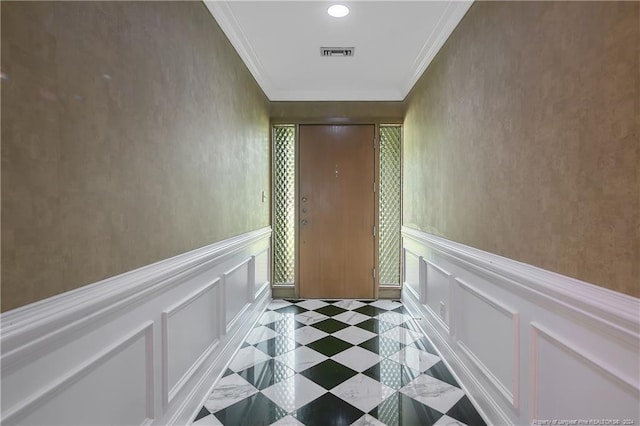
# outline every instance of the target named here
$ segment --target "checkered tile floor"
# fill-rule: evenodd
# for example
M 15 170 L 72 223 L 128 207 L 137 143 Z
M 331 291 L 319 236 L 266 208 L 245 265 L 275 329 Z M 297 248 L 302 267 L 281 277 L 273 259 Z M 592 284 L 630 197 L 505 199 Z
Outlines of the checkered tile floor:
M 440 359 L 429 340 L 423 336 L 400 302 L 388 300 L 368 301 L 274 300 L 260 318 L 195 419 L 194 425 L 430 425 L 485 425 L 482 419 L 454 378 Z

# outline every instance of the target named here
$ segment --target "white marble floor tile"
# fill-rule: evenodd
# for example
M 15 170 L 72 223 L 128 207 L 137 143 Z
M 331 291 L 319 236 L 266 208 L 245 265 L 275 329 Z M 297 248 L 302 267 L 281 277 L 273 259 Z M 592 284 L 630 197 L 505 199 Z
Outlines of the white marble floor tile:
M 407 329 L 403 327 L 397 326 L 381 334 L 383 336 L 397 341 L 406 345 L 410 344 L 424 336 L 420 333 L 415 332 Z
M 331 393 L 363 411 L 366 413 L 370 411 L 395 392 L 395 390 L 369 377 L 362 374 L 358 374 L 337 386 L 330 391 Z
M 348 299 L 349 300 L 342 300 L 333 304 L 334 306 L 342 308 L 342 309 L 353 310 L 366 305 L 365 304 L 356 300 L 352 300 Z
M 267 388 L 262 390 L 262 393 L 279 406 L 289 412 L 293 411 L 314 400 L 325 393 L 325 389 L 300 374 L 297 374 L 289 378 Z
M 212 414 L 207 416 L 206 416 L 192 423 L 193 425 L 198 426 L 223 426 L 223 424 Z
M 284 318 L 280 313 L 272 311 L 265 311 L 261 316 L 258 322 L 263 325 L 272 323 L 273 322 L 280 320 Z
M 271 424 L 271 426 L 304 426 L 304 424 L 300 422 L 296 419 L 290 415 L 284 417 L 276 422 Z
M 292 303 L 286 301 L 281 299 L 276 299 L 271 302 L 267 307 L 268 309 L 273 310 L 279 309 L 288 306 L 292 305 Z
M 313 327 L 305 326 L 295 330 L 294 338 L 299 344 L 306 345 L 329 335 L 329 334 Z
M 377 307 L 381 309 L 391 310 L 399 307 L 403 305 L 402 304 L 391 300 L 382 299 L 374 302 L 370 303 L 371 306 Z
M 438 356 L 419 350 L 413 347 L 407 346 L 387 358 L 407 366 L 422 373 L 424 372 L 441 360 Z
M 377 334 L 368 331 L 355 326 L 351 326 L 333 333 L 332 335 L 340 339 L 355 345 L 359 345 L 359 344 L 372 338 L 376 336 Z
M 363 416 L 355 422 L 350 425 L 352 426 L 386 426 L 386 425 L 375 418 L 368 414 L 366 414 Z
M 466 424 L 461 422 L 446 415 L 444 415 L 433 425 L 436 426 L 467 426 Z
M 443 413 L 445 413 L 464 396 L 464 392 L 459 388 L 453 386 L 425 374 L 419 376 L 407 385 L 400 389 L 400 392 L 418 401 Z
M 251 396 L 257 393 L 257 389 L 237 374 L 231 374 L 218 381 L 213 390 L 206 401 L 204 405 L 209 411 L 213 413 L 223 409 L 243 399 Z
M 357 346 L 354 346 L 332 357 L 333 360 L 342 364 L 358 372 L 366 370 L 377 363 L 381 360 L 380 356 L 372 352 Z
M 374 318 L 396 325 L 398 325 L 403 323 L 409 318 L 405 318 L 405 316 L 401 314 L 394 312 L 392 312 L 388 311 L 390 312 L 385 312 L 380 314 L 375 317 Z
M 232 371 L 239 372 L 259 363 L 272 359 L 268 355 L 252 346 L 247 346 L 247 347 L 240 349 L 233 358 L 229 366 Z
M 295 320 L 303 324 L 308 325 L 314 324 L 330 317 L 313 311 L 308 311 L 295 315 Z
M 276 332 L 270 328 L 263 326 L 253 328 L 245 340 L 248 343 L 252 345 L 272 338 L 277 336 Z
M 320 300 L 312 299 L 308 300 L 306 300 L 302 302 L 297 303 L 296 305 L 309 310 L 314 310 L 328 305 L 329 304 Z
M 333 318 L 337 320 L 351 325 L 355 325 L 360 323 L 371 318 L 370 316 L 364 315 L 360 313 L 351 311 L 347 311 L 334 316 Z
M 305 346 L 302 346 L 294 350 L 286 353 L 275 358 L 277 360 L 285 364 L 297 372 L 297 373 L 305 370 L 327 359 L 326 356 Z

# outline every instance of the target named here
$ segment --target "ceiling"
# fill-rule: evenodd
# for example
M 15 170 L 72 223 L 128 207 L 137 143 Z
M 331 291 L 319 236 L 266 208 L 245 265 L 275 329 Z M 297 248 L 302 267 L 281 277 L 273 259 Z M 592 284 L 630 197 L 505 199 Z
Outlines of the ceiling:
M 467 11 L 473 1 L 237 1 L 204 1 L 207 6 L 267 96 L 272 101 L 402 101 Z M 355 47 L 353 57 L 320 57 L 320 47 Z M 344 18 L 333 18 L 327 14 L 327 7 L 337 3 L 349 6 L 350 13 Z

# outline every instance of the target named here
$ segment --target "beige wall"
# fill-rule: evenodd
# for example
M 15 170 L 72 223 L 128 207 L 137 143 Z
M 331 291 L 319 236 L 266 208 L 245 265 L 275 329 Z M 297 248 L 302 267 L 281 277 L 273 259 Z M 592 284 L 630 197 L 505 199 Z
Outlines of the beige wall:
M 389 101 L 293 101 L 286 101 L 271 102 L 271 119 L 273 123 L 333 123 L 338 124 L 361 123 L 401 123 L 404 117 L 405 104 L 403 102 Z
M 269 106 L 267 100 L 202 2 L 49 2 L 1 2 L 2 19 L 2 91 L 2 311 L 9 310 L 156 261 L 242 233 L 268 225 L 268 203 L 261 202 L 261 191 L 269 191 Z
M 640 3 L 512 2 L 476 2 L 411 92 L 405 121 L 404 224 L 491 252 L 635 296 L 640 296 Z

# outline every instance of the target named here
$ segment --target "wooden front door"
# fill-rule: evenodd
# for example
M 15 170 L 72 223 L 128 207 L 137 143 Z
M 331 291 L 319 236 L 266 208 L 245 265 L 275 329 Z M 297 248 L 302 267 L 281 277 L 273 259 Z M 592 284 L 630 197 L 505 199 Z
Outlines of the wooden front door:
M 374 164 L 375 160 L 374 141 L 375 127 L 371 125 L 301 125 L 299 135 L 299 289 L 301 298 L 374 298 L 374 292 L 374 187 Z

